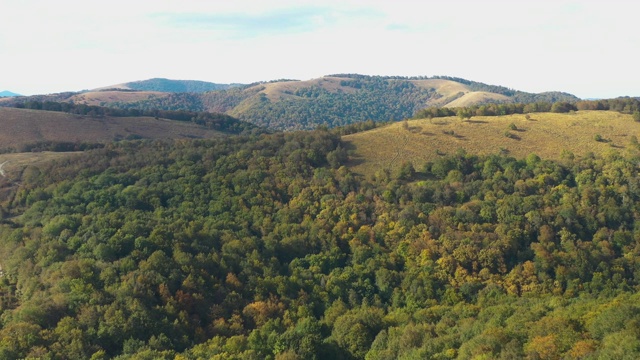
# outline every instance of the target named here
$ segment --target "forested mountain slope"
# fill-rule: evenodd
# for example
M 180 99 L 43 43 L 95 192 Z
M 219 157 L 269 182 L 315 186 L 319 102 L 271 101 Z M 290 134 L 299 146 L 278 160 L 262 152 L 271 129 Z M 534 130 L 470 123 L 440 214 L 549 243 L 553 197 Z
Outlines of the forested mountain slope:
M 252 85 L 204 94 L 195 102 L 184 94 L 177 94 L 167 97 L 127 104 L 119 103 L 113 106 L 145 108 L 165 108 L 176 109 L 193 105 L 194 109 L 227 113 L 249 122 L 274 129 L 308 129 L 323 125 L 334 127 L 367 120 L 382 121 L 399 120 L 413 116 L 420 109 L 431 106 L 465 106 L 486 103 L 534 102 L 541 101 L 575 101 L 579 99 L 571 95 L 560 93 L 531 94 L 501 87 L 488 85 L 455 78 L 408 78 L 369 76 L 350 74 L 338 74 L 306 81 L 279 81 Z
M 88 152 L 64 163 L 52 163 L 32 172 L 14 194 L 2 199 L 0 235 L 0 357 L 6 359 L 31 358 L 70 359 L 394 359 L 399 358 L 474 359 L 638 358 L 640 354 L 639 258 L 640 150 L 630 145 L 624 152 L 551 161 L 532 155 L 518 159 L 502 155 L 458 154 L 443 156 L 414 168 L 407 162 L 396 172 L 380 171 L 369 179 L 359 177 L 343 166 L 348 156 L 338 135 L 325 130 L 241 136 L 207 140 L 121 142 Z
M 191 92 L 198 93 L 217 90 L 222 90 L 241 85 L 242 84 L 222 84 L 203 81 L 191 80 L 175 80 L 163 78 L 152 78 L 154 79 L 143 80 L 114 85 L 95 90 L 112 89 L 118 89 L 142 91 L 148 91 L 174 93 L 185 92 Z
M 68 101 L 80 104 L 107 106 L 125 109 L 159 110 L 177 110 L 222 112 L 263 127 L 281 130 L 312 129 L 322 125 L 331 127 L 342 126 L 367 120 L 380 121 L 400 120 L 414 116 L 419 110 L 432 106 L 445 107 L 469 106 L 488 103 L 574 102 L 578 100 L 574 95 L 556 92 L 533 94 L 456 78 L 444 77 L 388 77 L 351 74 L 336 74 L 306 81 L 280 80 L 234 87 L 223 90 L 196 93 L 193 87 L 186 86 L 182 89 L 193 92 L 162 93 L 164 86 L 162 81 L 155 87 L 155 81 L 137 88 L 130 83 L 126 86 L 143 91 L 105 89 L 101 91 L 59 94 L 0 101 L 0 105 L 10 106 L 22 101 Z

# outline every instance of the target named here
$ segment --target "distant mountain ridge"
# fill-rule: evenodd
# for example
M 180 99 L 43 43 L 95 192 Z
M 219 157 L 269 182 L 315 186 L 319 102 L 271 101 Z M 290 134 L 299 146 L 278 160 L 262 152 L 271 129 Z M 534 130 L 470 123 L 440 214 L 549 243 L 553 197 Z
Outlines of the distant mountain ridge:
M 430 77 L 411 77 L 373 76 L 354 74 L 334 74 L 311 80 L 279 80 L 242 85 L 236 84 L 218 84 L 195 81 L 152 79 L 106 87 L 83 93 L 65 93 L 25 98 L 19 101 L 65 101 L 81 104 L 105 106 L 123 109 L 202 111 L 224 113 L 259 126 L 279 130 L 311 129 L 320 126 L 336 127 L 369 120 L 378 121 L 391 121 L 411 118 L 420 110 L 429 107 L 461 107 L 491 103 L 574 102 L 581 100 L 573 95 L 561 92 L 550 92 L 535 94 L 458 78 L 442 76 Z M 17 101 L 2 99 L 0 106 L 10 106 Z
M 394 121 L 412 117 L 418 111 L 427 107 L 459 107 L 489 103 L 573 102 L 580 100 L 575 95 L 559 92 L 549 92 L 536 94 L 451 77 L 389 77 L 352 74 L 337 74 L 304 81 L 281 81 L 252 84 L 220 91 L 214 91 L 201 94 L 172 94 L 129 103 L 118 102 L 108 105 L 127 108 L 185 110 L 222 112 L 257 125 L 282 130 L 311 129 L 321 125 L 335 127 L 368 120 L 379 121 Z
M 22 95 L 9 91 L 5 91 L 0 91 L 0 97 L 13 97 L 22 96 Z
M 196 80 L 174 80 L 163 78 L 154 78 L 146 80 L 136 81 L 96 89 L 102 91 L 116 89 L 125 90 L 146 91 L 150 91 L 172 93 L 190 92 L 197 93 L 202 93 L 210 91 L 225 90 L 234 87 L 240 86 L 243 84 L 222 84 Z

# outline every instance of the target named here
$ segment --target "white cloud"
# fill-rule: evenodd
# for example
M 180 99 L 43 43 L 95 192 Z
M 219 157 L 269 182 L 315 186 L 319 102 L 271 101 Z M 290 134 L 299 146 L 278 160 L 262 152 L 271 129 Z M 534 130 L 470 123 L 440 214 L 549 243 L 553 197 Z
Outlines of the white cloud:
M 188 78 L 220 82 L 248 82 L 281 78 L 308 78 L 339 72 L 391 75 L 450 75 L 531 91 L 562 90 L 586 97 L 640 95 L 640 76 L 634 68 L 639 49 L 640 32 L 635 30 L 635 6 L 632 2 L 612 1 L 605 4 L 593 1 L 413 1 L 356 0 L 326 1 L 225 1 L 185 0 L 180 1 L 114 0 L 100 6 L 84 1 L 25 0 L 0 4 L 0 88 L 29 94 L 89 88 L 151 77 Z

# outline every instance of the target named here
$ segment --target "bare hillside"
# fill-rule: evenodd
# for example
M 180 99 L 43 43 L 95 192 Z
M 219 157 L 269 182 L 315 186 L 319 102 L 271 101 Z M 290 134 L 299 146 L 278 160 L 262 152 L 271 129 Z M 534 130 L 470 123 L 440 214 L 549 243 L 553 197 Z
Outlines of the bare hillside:
M 129 138 L 145 138 L 154 139 L 177 138 L 207 138 L 220 135 L 219 132 L 190 123 L 144 117 L 94 117 L 75 115 L 66 113 L 10 108 L 0 108 L 0 125 L 2 129 L 0 133 L 0 142 L 2 148 L 13 148 L 18 149 L 23 145 L 46 141 L 67 142 L 106 142 Z

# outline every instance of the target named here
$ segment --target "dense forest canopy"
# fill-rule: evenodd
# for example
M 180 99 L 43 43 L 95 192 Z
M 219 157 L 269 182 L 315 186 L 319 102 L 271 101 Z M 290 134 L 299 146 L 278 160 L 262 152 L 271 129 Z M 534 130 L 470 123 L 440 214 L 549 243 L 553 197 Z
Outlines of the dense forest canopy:
M 343 165 L 348 157 L 337 131 L 320 131 L 246 135 L 212 140 L 119 142 L 48 167 L 25 169 L 22 185 L 2 203 L 0 235 L 0 357 L 56 359 L 273 359 L 520 358 L 543 359 L 574 358 L 637 358 L 640 354 L 638 290 L 640 284 L 639 209 L 640 200 L 639 151 L 636 146 L 601 157 L 578 158 L 567 152 L 561 161 L 549 161 L 532 154 L 522 160 L 499 155 L 478 156 L 461 152 L 415 167 L 407 162 L 396 172 L 381 171 L 371 178 L 360 178 Z

